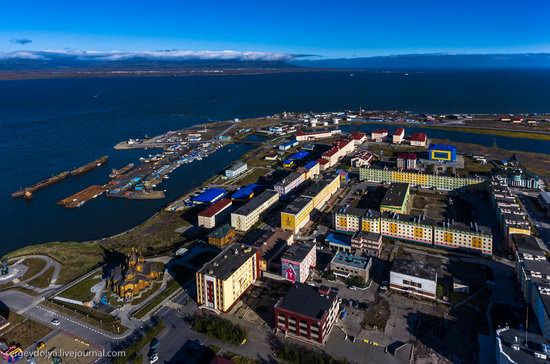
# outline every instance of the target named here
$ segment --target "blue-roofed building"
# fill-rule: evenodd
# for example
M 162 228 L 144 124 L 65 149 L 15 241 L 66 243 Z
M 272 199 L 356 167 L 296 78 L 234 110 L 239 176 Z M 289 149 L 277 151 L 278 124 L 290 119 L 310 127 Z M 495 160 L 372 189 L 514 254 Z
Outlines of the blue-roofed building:
M 442 161 L 452 162 L 456 161 L 456 147 L 452 145 L 446 144 L 431 144 L 429 148 L 429 160 Z
M 221 188 L 210 188 L 208 189 L 196 196 L 191 199 L 193 203 L 193 204 L 197 205 L 202 204 L 206 204 L 213 203 L 222 198 L 226 194 L 226 190 Z
M 231 195 L 231 199 L 235 201 L 247 201 L 251 199 L 257 194 L 263 191 L 264 187 L 260 185 L 256 184 L 249 184 L 249 185 L 239 188 L 236 192 Z
M 287 159 L 297 160 L 301 160 L 305 158 L 310 155 L 310 153 L 306 151 L 300 151 L 298 152 L 293 154 Z
M 314 160 L 309 162 L 304 165 L 304 168 L 309 171 L 310 170 L 319 164 L 316 160 Z
M 329 243 L 329 248 L 339 250 L 337 251 L 351 252 L 351 239 L 352 237 L 348 235 L 332 233 L 329 233 L 325 238 L 325 242 Z

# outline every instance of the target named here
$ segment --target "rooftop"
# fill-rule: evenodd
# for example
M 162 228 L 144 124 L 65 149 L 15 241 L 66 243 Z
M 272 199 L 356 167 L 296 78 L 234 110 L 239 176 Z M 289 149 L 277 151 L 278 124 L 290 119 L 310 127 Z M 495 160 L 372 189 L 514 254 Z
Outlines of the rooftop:
M 357 256 L 348 253 L 339 251 L 333 258 L 331 262 L 336 264 L 348 266 L 356 269 L 360 269 L 364 270 L 368 268 L 371 257 L 365 257 Z
M 294 244 L 289 246 L 283 254 L 281 258 L 300 262 L 304 259 L 305 259 L 312 249 L 316 248 L 313 246 L 302 244 Z
M 330 290 L 328 295 L 321 295 L 317 289 L 307 284 L 296 283 L 290 288 L 286 294 L 276 305 L 276 307 L 310 318 L 317 320 L 323 319 L 330 309 L 337 298 L 336 292 Z
M 234 229 L 228 224 L 224 224 L 208 234 L 208 238 L 209 237 L 220 239 L 224 238 L 229 232 L 230 231 Z
M 405 198 L 409 191 L 409 184 L 405 183 L 391 183 L 380 205 L 389 206 L 402 206 L 405 202 Z
M 392 212 L 381 212 L 381 218 L 385 219 L 396 220 L 400 221 L 421 224 L 428 225 L 432 225 L 436 222 L 430 218 L 426 218 L 425 215 L 416 215 L 400 214 Z
M 404 159 L 415 160 L 417 159 L 417 155 L 414 153 L 401 153 L 397 155 L 397 159 Z
M 400 127 L 398 128 L 397 128 L 393 134 L 393 135 L 397 135 L 396 136 L 404 134 L 405 130 L 404 128 Z
M 491 235 L 492 231 L 489 227 L 485 226 L 478 225 L 477 222 L 471 222 L 469 225 L 461 222 L 454 221 L 454 219 L 450 220 L 438 222 L 436 226 L 442 227 L 449 230 L 458 230 L 468 232 L 474 232 L 483 234 L 487 235 Z
M 233 203 L 232 202 L 231 200 L 226 198 L 222 198 L 207 208 L 201 211 L 197 214 L 198 216 L 207 217 L 212 217 L 216 215 L 219 212 L 226 208 Z
M 421 142 L 426 141 L 427 137 L 426 133 L 416 132 L 414 133 L 413 133 L 411 137 L 411 141 L 417 141 Z
M 308 197 L 312 197 L 316 196 L 328 185 L 334 180 L 335 176 L 325 176 L 325 177 L 313 180 L 314 182 L 311 184 L 303 191 L 302 196 Z
M 235 171 L 243 167 L 245 167 L 247 166 L 246 163 L 239 161 L 230 166 L 227 170 L 230 171 Z
M 225 189 L 219 188 L 208 188 L 197 196 L 192 198 L 193 201 L 204 203 L 208 203 L 222 196 L 226 193 Z
M 238 215 L 244 215 L 244 216 L 248 215 L 269 200 L 274 196 L 279 194 L 273 190 L 266 190 L 233 212 Z
M 376 233 L 363 231 L 358 231 L 353 235 L 353 239 L 356 240 L 363 240 L 378 241 L 382 238 L 380 233 Z
M 312 198 L 310 197 L 300 196 L 293 200 L 291 204 L 285 206 L 285 207 L 282 211 L 283 213 L 296 214 L 303 210 L 312 200 Z
M 277 183 L 277 185 L 286 186 L 290 184 L 298 179 L 302 177 L 302 175 L 301 173 L 293 172 L 287 176 Z
M 257 248 L 243 245 L 235 243 L 230 245 L 214 258 L 203 266 L 198 272 L 206 275 L 215 276 L 216 278 L 224 280 L 228 278 L 252 256 L 257 253 Z
M 525 331 L 506 327 L 496 331 L 497 345 L 497 354 L 499 350 L 501 354 L 508 357 L 509 362 L 522 363 L 548 363 L 547 359 L 537 358 L 538 353 L 546 355 L 550 355 L 550 350 L 547 343 L 541 335 L 530 333 L 526 335 Z
M 412 255 L 404 257 L 396 257 L 392 263 L 391 271 L 424 279 L 434 280 L 435 282 L 437 275 L 437 269 L 438 265 L 434 262 L 429 262 L 426 256 L 420 255 Z

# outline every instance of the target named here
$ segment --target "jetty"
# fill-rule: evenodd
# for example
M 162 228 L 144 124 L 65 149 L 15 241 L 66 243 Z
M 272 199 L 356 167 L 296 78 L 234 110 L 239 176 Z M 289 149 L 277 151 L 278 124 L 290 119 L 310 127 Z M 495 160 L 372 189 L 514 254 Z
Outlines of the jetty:
M 27 187 L 21 189 L 11 194 L 12 198 L 23 197 L 30 200 L 33 196 L 34 192 L 47 186 L 57 182 L 65 178 L 70 174 L 66 171 L 54 176 Z
M 57 202 L 58 205 L 68 208 L 74 208 L 82 206 L 83 204 L 92 199 L 97 197 L 106 191 L 107 187 L 104 185 L 92 185 L 83 190 L 76 193 L 68 197 Z

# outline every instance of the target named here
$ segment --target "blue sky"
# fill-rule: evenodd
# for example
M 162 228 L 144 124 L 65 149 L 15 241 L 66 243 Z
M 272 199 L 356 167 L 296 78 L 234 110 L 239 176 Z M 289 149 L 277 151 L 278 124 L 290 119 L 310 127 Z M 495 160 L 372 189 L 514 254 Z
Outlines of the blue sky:
M 61 49 L 110 51 L 114 50 L 125 51 L 171 49 L 194 50 L 221 50 L 282 52 L 319 55 L 323 57 L 350 57 L 410 53 L 451 52 L 466 53 L 483 53 L 550 52 L 550 28 L 548 24 L 550 0 L 521 0 L 433 1 L 429 0 L 297 1 L 207 1 L 79 0 L 27 0 L 23 1 L 7 1 L 0 7 L 0 51 Z M 16 40 L 33 40 L 25 44 Z

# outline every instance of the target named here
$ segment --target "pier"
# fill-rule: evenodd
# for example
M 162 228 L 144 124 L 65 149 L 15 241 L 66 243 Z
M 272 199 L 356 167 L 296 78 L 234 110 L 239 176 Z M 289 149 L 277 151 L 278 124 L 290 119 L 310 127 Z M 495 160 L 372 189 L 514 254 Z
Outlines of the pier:
M 96 198 L 107 190 L 107 188 L 104 184 L 103 186 L 97 185 L 92 185 L 83 190 L 76 193 L 68 197 L 57 202 L 58 205 L 68 208 L 74 208 L 79 207 L 91 199 Z
M 46 179 L 28 187 L 22 189 L 11 194 L 12 198 L 23 197 L 30 200 L 33 196 L 34 192 L 47 186 L 57 182 L 65 178 L 70 174 L 66 171 L 59 174 Z

